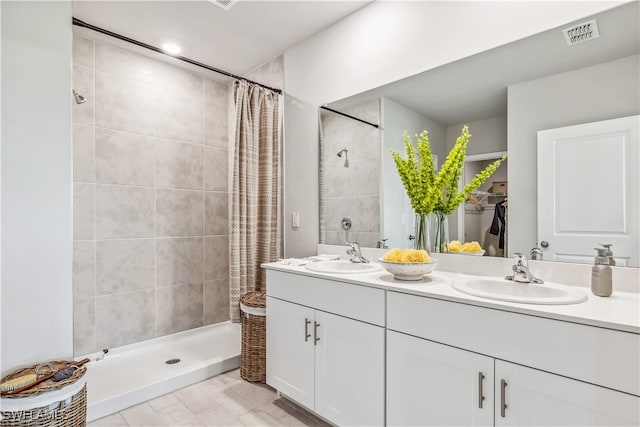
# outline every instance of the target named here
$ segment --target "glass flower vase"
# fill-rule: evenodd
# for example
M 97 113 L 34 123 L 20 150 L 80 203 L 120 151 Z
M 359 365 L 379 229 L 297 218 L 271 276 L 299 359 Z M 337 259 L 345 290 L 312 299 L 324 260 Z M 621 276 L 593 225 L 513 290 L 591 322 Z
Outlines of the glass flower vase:
M 428 233 L 430 238 L 430 242 L 429 253 L 444 253 L 448 252 L 449 234 L 448 216 L 441 212 L 434 212 L 429 215 L 429 229 Z
M 429 220 L 429 216 L 424 214 L 416 214 L 415 233 L 414 248 L 420 250 L 424 250 L 431 254 L 430 247 L 431 247 L 429 235 L 430 227 Z

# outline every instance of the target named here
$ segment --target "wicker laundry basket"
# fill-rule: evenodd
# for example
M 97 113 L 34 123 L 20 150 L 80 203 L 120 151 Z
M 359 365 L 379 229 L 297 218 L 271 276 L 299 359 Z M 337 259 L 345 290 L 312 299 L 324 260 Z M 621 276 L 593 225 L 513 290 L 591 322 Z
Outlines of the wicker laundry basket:
M 241 360 L 240 376 L 244 379 L 251 382 L 260 382 L 264 383 L 266 380 L 266 293 L 263 291 L 254 291 L 243 295 L 240 300 L 242 335 Z
M 59 382 L 55 382 L 51 379 L 45 381 L 19 393 L 6 395 L 0 400 L 0 427 L 77 427 L 86 426 L 87 402 L 87 393 L 85 373 L 87 368 L 83 367 L 78 369 L 68 378 Z M 73 361 L 53 361 L 20 369 L 2 378 L 2 382 L 24 375 L 36 372 L 41 375 L 63 368 Z

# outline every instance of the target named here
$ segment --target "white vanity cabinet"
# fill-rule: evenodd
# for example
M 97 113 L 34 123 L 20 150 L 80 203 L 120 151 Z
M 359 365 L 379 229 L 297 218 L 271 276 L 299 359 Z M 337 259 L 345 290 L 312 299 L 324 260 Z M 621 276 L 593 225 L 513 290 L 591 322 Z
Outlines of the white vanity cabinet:
M 639 344 L 638 335 L 600 328 L 392 292 L 388 292 L 387 343 L 387 425 L 480 425 L 513 426 L 571 425 L 590 426 L 639 425 L 640 409 L 638 366 Z M 481 384 L 485 398 L 483 408 L 479 408 Z M 478 381 L 478 372 L 482 372 L 487 380 L 484 384 Z
M 384 425 L 384 291 L 340 282 L 268 270 L 267 277 L 267 383 L 286 396 L 313 411 L 329 421 L 338 425 Z
M 492 358 L 388 330 L 387 338 L 387 426 L 492 426 L 494 419 L 493 401 L 494 397 L 494 362 Z
M 640 419 L 640 401 L 638 397 L 564 377 L 507 362 L 496 360 L 495 369 L 496 388 L 495 415 L 495 426 L 637 426 Z

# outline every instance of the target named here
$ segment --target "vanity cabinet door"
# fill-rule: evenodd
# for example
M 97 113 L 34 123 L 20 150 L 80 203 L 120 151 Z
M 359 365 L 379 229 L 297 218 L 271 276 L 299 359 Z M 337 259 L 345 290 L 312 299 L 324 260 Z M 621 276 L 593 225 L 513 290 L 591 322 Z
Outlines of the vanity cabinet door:
M 448 425 L 465 426 L 492 426 L 494 419 L 493 399 L 494 393 L 494 359 L 489 357 L 389 330 L 387 334 L 387 426 L 444 426 Z
M 384 328 L 320 311 L 315 311 L 315 320 L 317 327 L 315 363 L 316 367 L 315 402 L 315 412 L 336 425 L 353 426 L 380 426 L 384 424 Z
M 640 425 L 640 398 L 635 396 L 515 364 L 496 360 L 495 371 L 495 426 L 607 426 Z
M 266 376 L 267 384 L 304 406 L 313 411 L 314 407 L 314 342 L 313 338 L 314 310 L 300 305 L 287 302 L 275 298 L 267 297 L 266 309 L 267 337 L 266 343 L 267 371 Z

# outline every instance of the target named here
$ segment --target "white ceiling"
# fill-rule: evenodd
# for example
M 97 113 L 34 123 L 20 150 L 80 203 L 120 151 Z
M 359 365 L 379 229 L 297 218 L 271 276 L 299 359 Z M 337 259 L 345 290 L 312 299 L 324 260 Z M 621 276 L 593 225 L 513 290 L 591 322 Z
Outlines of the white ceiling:
M 601 38 L 568 47 L 560 30 L 571 26 L 570 24 L 500 47 L 443 66 L 330 104 L 332 108 L 341 109 L 384 96 L 447 126 L 505 115 L 507 106 L 507 86 L 636 54 L 640 51 L 640 21 L 639 2 L 635 1 L 602 13 L 596 16 Z M 575 22 L 577 24 L 590 19 L 586 18 Z
M 157 47 L 169 41 L 176 43 L 182 47 L 180 55 L 241 76 L 280 55 L 286 50 L 343 18 L 369 3 L 371 1 L 256 1 L 240 0 L 227 11 L 208 1 L 77 1 L 73 2 L 73 16 L 90 24 Z

